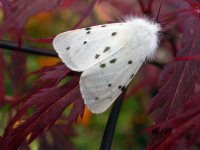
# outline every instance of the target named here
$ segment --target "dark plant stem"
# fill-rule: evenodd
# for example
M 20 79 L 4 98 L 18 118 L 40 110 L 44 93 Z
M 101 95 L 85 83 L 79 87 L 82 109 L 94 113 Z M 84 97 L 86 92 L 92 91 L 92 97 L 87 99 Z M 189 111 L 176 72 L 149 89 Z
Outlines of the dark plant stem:
M 0 40 L 0 48 L 9 50 L 11 51 L 20 52 L 32 54 L 47 56 L 54 57 L 58 57 L 57 53 L 53 50 L 50 49 L 48 50 L 37 48 L 35 48 L 27 46 L 23 46 L 23 45 L 19 48 L 20 47 L 16 44 L 15 43 L 3 40 Z M 162 69 L 164 65 L 164 64 L 157 62 L 153 61 L 155 62 L 151 62 L 149 63 L 157 67 Z
M 1 48 L 17 52 L 20 52 L 34 54 L 41 55 L 45 56 L 58 57 L 57 53 L 56 52 L 52 50 L 48 50 L 37 48 L 35 48 L 27 46 L 21 46 L 19 49 L 19 46 L 17 44 L 10 42 L 2 40 L 0 40 L 0 48 Z
M 153 62 L 149 62 L 149 64 L 150 64 L 157 67 L 161 69 L 163 69 L 163 68 L 165 64 L 163 63 L 158 62 L 154 61 Z
M 115 102 L 110 114 L 105 128 L 104 133 L 100 147 L 100 150 L 110 150 L 111 148 L 112 143 L 115 129 L 116 127 L 117 122 L 121 107 L 122 103 L 123 100 L 126 92 L 126 89 L 117 99 Z

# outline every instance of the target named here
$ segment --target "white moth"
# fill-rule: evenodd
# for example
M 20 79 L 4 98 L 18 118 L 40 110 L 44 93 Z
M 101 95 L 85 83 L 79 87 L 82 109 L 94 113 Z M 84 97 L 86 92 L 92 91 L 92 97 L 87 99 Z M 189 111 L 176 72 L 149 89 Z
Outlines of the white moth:
M 159 39 L 157 34 L 160 30 L 160 25 L 145 18 L 131 17 L 124 22 L 100 25 L 65 32 L 56 36 L 53 41 L 53 46 L 61 59 L 71 70 L 82 72 L 80 79 L 80 90 L 85 104 L 87 105 L 91 112 L 98 114 L 103 112 L 108 109 L 110 105 L 111 105 L 130 82 L 142 64 L 147 59 L 152 59 L 155 54 Z

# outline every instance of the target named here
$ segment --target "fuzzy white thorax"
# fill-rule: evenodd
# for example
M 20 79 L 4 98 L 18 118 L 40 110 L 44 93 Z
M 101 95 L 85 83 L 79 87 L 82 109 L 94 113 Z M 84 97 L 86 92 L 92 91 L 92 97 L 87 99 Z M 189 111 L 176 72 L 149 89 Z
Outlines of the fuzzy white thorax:
M 140 50 L 139 54 L 140 52 L 141 59 L 152 60 L 155 56 L 156 51 L 158 46 L 159 40 L 158 32 L 162 29 L 161 28 L 159 24 L 149 20 L 150 19 L 144 18 L 129 17 L 125 20 L 129 25 L 130 23 L 130 28 L 131 32 L 129 32 L 135 34 L 130 36 L 132 36 L 132 41 L 133 45 L 137 45 Z M 141 52 L 142 51 L 144 52 Z

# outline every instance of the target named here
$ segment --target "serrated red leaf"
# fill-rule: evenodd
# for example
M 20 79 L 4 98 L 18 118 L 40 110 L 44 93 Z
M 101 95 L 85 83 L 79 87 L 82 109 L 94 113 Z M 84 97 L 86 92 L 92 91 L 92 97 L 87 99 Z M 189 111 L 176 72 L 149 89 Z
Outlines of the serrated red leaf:
M 69 81 L 62 85 L 59 85 L 60 81 L 68 75 L 69 75 L 69 69 L 62 64 L 58 64 L 57 66 L 51 67 L 46 68 L 37 72 L 42 75 L 39 81 L 46 85 L 41 87 L 30 95 L 26 96 L 27 100 L 23 100 L 23 105 L 18 111 L 15 116 L 11 121 L 6 130 L 3 139 L 4 137 L 5 148 L 12 149 L 16 149 L 25 139 L 29 135 L 28 141 L 30 142 L 40 135 L 45 129 L 49 129 L 62 114 L 62 113 L 69 105 L 74 104 L 67 118 L 66 131 L 78 117 L 83 115 L 84 105 L 80 92 L 79 87 L 79 76 L 74 76 L 72 80 Z M 29 108 L 33 108 L 34 112 L 31 116 L 25 119 L 22 118 L 26 113 Z M 23 120 L 23 122 L 17 126 L 15 125 L 19 120 Z M 50 85 L 47 83 L 51 81 Z
M 24 92 L 23 87 L 22 81 L 24 80 L 26 72 L 26 55 L 21 53 L 13 52 L 12 54 L 11 52 L 11 57 L 12 63 L 7 64 L 7 66 L 10 66 L 7 68 L 8 74 L 9 72 L 10 79 L 12 82 L 13 96 L 18 96 L 23 90 Z
M 153 99 L 153 103 L 149 111 L 152 112 L 156 109 L 160 108 L 159 112 L 156 119 L 155 124 L 150 128 L 152 135 L 151 141 L 148 146 L 148 149 L 158 150 L 165 149 L 174 149 L 172 150 L 180 149 L 180 147 L 185 148 L 195 143 L 200 136 L 196 133 L 198 132 L 199 134 L 200 112 L 199 102 L 191 99 L 191 97 L 199 91 L 200 75 L 200 64 L 198 60 L 192 59 L 191 58 L 195 58 L 200 55 L 199 47 L 200 39 L 200 32 L 199 27 L 200 23 L 200 19 L 196 12 L 196 6 L 194 9 L 193 5 L 181 5 L 191 10 L 186 12 L 187 15 L 183 14 L 184 13 L 177 14 L 178 18 L 177 21 L 182 31 L 182 49 L 178 51 L 177 57 L 181 60 L 178 61 L 176 60 L 166 65 L 160 76 L 162 83 L 164 80 L 164 85 L 160 88 L 158 93 Z M 182 19 L 189 15 L 186 21 Z M 191 59 L 181 59 L 179 58 L 189 58 Z M 197 6 L 200 6 L 199 2 Z M 180 25 L 180 19 L 182 22 Z
M 3 7 L 7 15 L 8 16 L 9 16 L 10 21 L 6 20 L 4 26 L 6 27 L 10 27 L 10 26 L 9 22 L 13 24 L 11 25 L 15 28 L 21 29 L 25 26 L 24 25 L 26 22 L 30 17 L 42 12 L 47 11 L 53 8 L 54 8 L 59 5 L 60 1 L 61 0 L 50 0 L 52 1 L 44 0 L 33 0 L 35 1 L 30 0 L 26 0 L 10 1 L 3 0 Z
M 36 82 L 41 83 L 45 82 L 47 87 L 50 86 L 58 84 L 63 78 L 69 74 L 71 70 L 64 65 L 65 64 L 59 63 L 61 64 L 58 64 L 54 66 L 44 68 L 38 71 L 32 73 L 40 73 L 41 75 L 41 76 L 38 80 L 38 81 Z
M 3 23 L 2 28 L 2 32 L 4 32 L 0 34 L 2 34 L 8 30 L 8 29 L 12 27 L 17 34 L 18 36 L 18 42 L 19 46 L 21 45 L 20 40 L 21 42 L 21 31 L 22 27 L 21 29 L 20 26 L 16 20 L 11 9 L 10 4 L 8 1 L 4 0 L 1 1 L 1 2 L 3 6 L 4 11 L 6 16 L 6 20 Z
M 191 111 L 183 112 L 183 115 L 180 115 L 170 120 L 166 121 L 163 122 L 163 123 L 155 125 L 152 128 L 148 129 L 152 132 L 158 131 L 157 132 L 157 133 L 165 135 L 166 136 L 161 136 L 160 138 L 153 142 L 154 143 L 149 144 L 148 149 L 151 150 L 159 150 L 166 149 L 167 147 L 172 149 L 176 149 L 176 144 L 186 137 L 188 137 L 186 143 L 186 147 L 190 146 L 196 142 L 200 136 L 199 133 L 200 127 L 199 129 L 200 117 L 200 110 L 199 108 Z
M 154 110 L 164 103 L 161 112 L 158 116 L 156 122 L 161 122 L 159 121 L 167 120 L 179 114 L 181 110 L 183 105 L 189 98 L 194 92 L 195 84 L 200 81 L 200 79 L 198 75 L 200 73 L 198 69 L 196 69 L 200 67 L 200 63 L 197 61 L 179 61 L 177 62 L 173 62 L 165 66 L 164 71 L 162 71 L 166 74 L 162 74 L 162 80 L 166 81 L 163 87 L 159 90 L 158 94 L 154 97 L 154 101 L 150 109 L 150 112 Z M 198 48 L 199 40 L 199 35 L 198 35 L 200 32 L 197 27 L 199 23 L 199 19 L 198 21 L 197 18 L 193 18 L 196 23 L 193 27 L 186 28 L 184 29 L 186 30 L 184 35 L 182 36 L 189 37 L 190 40 L 184 41 L 185 48 L 178 53 L 177 56 L 180 57 L 186 57 L 198 55 L 200 54 L 200 52 Z M 191 28 L 195 29 L 196 33 L 195 34 L 190 32 Z
M 158 140 L 156 144 L 154 143 L 156 145 L 149 145 L 149 149 L 162 149 L 166 147 L 172 147 L 172 149 L 176 149 L 175 146 L 176 148 L 175 144 L 179 143 L 185 136 L 186 138 L 185 143 L 185 147 L 187 147 L 191 146 L 196 143 L 200 136 L 199 131 L 200 133 L 200 125 L 199 127 L 200 121 L 200 106 L 199 99 L 200 93 L 197 93 L 189 99 L 187 103 L 184 106 L 184 108 L 182 114 L 171 119 L 163 122 L 164 123 L 157 124 L 150 128 L 148 129 L 154 132 L 155 130 L 161 134 L 163 131 L 167 131 L 167 134 Z
M 3 8 L 6 16 L 1 29 L 1 33 L 3 36 L 3 33 L 10 31 L 9 33 L 13 36 L 11 37 L 17 38 L 18 44 L 20 49 L 21 43 L 21 39 L 23 29 L 25 25 L 29 18 L 39 13 L 51 10 L 52 9 L 59 5 L 61 0 L 50 0 L 52 1 L 44 0 L 33 0 L 35 1 L 29 0 L 22 0 L 12 1 L 2 0 L 1 3 L 2 1 Z

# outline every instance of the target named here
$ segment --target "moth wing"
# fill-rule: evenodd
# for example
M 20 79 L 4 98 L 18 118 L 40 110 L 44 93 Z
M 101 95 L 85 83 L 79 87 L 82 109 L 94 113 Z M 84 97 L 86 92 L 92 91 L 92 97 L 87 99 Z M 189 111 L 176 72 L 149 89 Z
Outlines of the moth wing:
M 143 62 L 143 60 L 142 60 L 136 56 L 135 57 L 135 52 L 129 48 L 122 48 L 116 53 L 115 54 L 108 57 L 104 60 L 98 63 L 94 66 L 84 71 L 81 76 L 80 81 L 80 87 L 83 99 L 84 99 L 84 103 L 87 105 L 91 112 L 96 113 L 96 114 L 101 113 L 108 109 L 108 108 L 115 100 L 121 93 L 130 82 L 141 66 Z
M 70 68 L 75 71 L 83 71 L 93 66 L 111 55 L 115 53 L 125 45 L 127 41 L 130 41 L 131 36 L 130 31 L 128 27 L 129 25 L 125 23 L 116 23 L 112 24 L 109 24 L 101 25 L 85 28 L 64 32 L 58 35 L 54 38 L 53 43 L 54 48 L 63 62 Z

